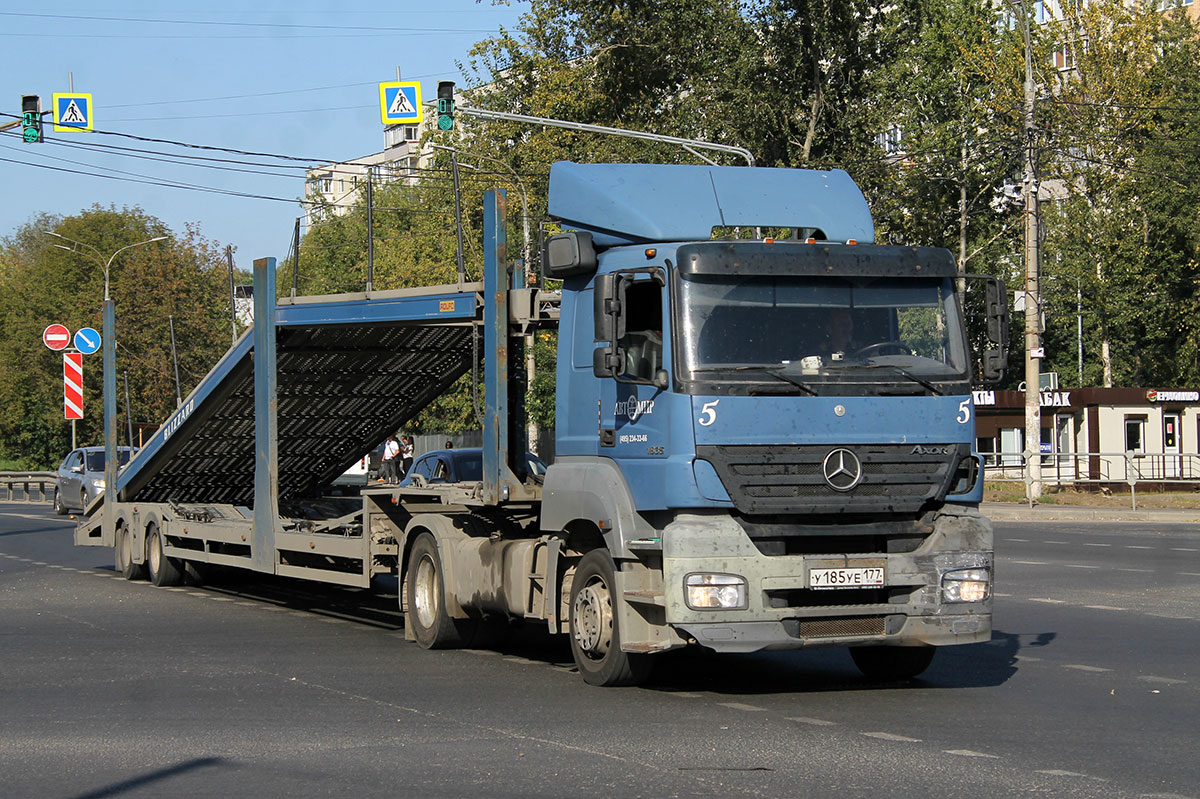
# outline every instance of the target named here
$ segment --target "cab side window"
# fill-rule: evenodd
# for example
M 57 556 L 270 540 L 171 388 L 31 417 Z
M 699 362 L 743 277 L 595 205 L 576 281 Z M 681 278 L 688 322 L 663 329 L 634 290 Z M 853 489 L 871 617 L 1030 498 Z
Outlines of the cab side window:
M 626 287 L 625 300 L 626 333 L 617 343 L 625 352 L 626 377 L 650 382 L 662 365 L 664 344 L 663 337 L 662 287 L 653 280 L 637 280 Z

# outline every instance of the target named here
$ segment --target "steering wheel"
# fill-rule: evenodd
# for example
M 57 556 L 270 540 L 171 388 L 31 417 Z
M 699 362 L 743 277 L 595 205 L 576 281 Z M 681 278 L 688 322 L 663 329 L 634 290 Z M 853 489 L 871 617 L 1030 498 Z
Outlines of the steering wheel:
M 852 354 L 851 358 L 861 358 L 876 355 L 886 354 L 915 355 L 911 348 L 901 341 L 885 341 L 869 345 L 860 349 Z

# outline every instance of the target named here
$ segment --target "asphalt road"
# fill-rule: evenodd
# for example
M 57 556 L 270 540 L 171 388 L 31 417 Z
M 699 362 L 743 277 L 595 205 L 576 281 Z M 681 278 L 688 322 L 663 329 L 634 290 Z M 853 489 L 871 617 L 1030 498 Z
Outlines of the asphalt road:
M 573 672 L 566 647 L 529 632 L 497 652 L 426 652 L 405 641 L 393 597 L 338 589 L 309 590 L 292 581 L 239 581 L 162 590 L 115 576 L 107 550 L 72 547 L 70 524 L 39 507 L 0 503 L 0 794 L 7 797 L 367 796 L 872 797 L 886 796 L 1003 797 L 1025 794 L 1088 797 L 1200 797 L 1200 672 L 1194 663 L 1200 631 L 1200 531 L 1195 526 L 1129 523 L 998 523 L 998 575 L 995 637 L 989 644 L 944 649 L 921 680 L 875 685 L 860 677 L 844 651 L 827 650 L 726 657 L 687 652 L 664 657 L 650 686 L 638 689 L 591 689 Z

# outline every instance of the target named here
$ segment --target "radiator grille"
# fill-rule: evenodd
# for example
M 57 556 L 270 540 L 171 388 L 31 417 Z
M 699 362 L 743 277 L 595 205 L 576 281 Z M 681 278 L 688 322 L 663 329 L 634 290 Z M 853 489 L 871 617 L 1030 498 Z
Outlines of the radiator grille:
M 914 513 L 929 501 L 941 501 L 948 492 L 961 462 L 971 458 L 969 444 L 952 445 L 861 445 L 844 447 L 861 466 L 861 479 L 848 491 L 835 490 L 826 480 L 823 465 L 829 454 L 841 448 L 829 445 L 775 446 L 697 446 L 697 456 L 711 463 L 738 511 L 749 514 L 804 513 Z

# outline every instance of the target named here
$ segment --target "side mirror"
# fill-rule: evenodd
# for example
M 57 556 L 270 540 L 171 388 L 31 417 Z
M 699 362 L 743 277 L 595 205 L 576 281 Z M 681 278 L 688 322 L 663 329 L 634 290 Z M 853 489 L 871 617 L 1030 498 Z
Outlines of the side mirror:
M 985 296 L 986 334 L 989 341 L 996 346 L 984 350 L 981 358 L 982 379 L 989 384 L 1001 382 L 1006 370 L 1009 339 L 1009 311 L 1006 287 L 1004 281 L 993 276 L 980 274 L 967 274 L 966 278 L 984 281 Z
M 593 372 L 595 376 L 617 378 L 625 373 L 625 357 L 617 342 L 625 333 L 625 318 L 623 313 L 626 283 L 622 276 L 615 274 L 604 274 L 596 276 L 594 290 L 594 341 L 605 342 L 608 346 L 596 348 L 593 355 Z
M 573 276 L 589 274 L 596 270 L 598 263 L 591 232 L 570 231 L 547 238 L 543 244 L 542 259 L 543 275 L 555 279 L 560 279 Z
M 982 377 L 988 383 L 998 383 L 1004 377 L 1007 360 L 1005 349 L 995 348 L 988 348 L 982 355 Z
M 1009 314 L 1006 287 L 1003 281 L 997 278 L 988 278 L 986 282 L 987 333 L 989 339 L 1003 351 L 1007 350 L 1009 339 Z
M 70 467 L 69 471 L 72 473 L 79 474 L 83 473 L 84 470 L 82 465 L 78 465 Z

